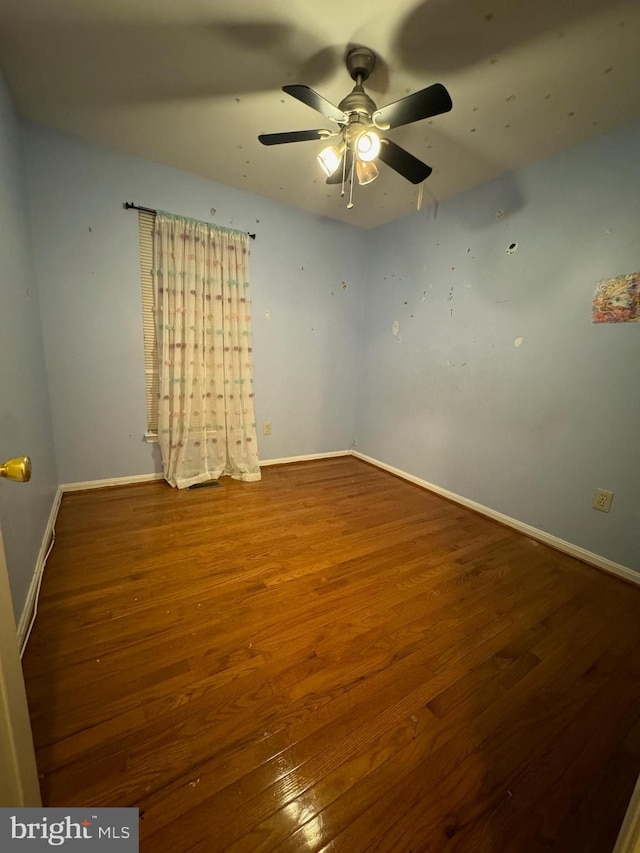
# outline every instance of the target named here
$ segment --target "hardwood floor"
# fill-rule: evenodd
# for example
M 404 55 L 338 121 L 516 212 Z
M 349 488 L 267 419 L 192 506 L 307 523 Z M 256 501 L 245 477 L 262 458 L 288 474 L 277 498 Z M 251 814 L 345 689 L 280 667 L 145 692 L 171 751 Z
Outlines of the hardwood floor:
M 178 492 L 159 482 L 64 496 L 42 591 L 40 612 L 23 662 L 45 805 L 140 806 L 142 851 L 321 851 L 325 853 L 448 851 L 610 853 L 640 768 L 640 590 L 351 457 L 264 469 L 261 483 L 243 484 L 225 479 L 220 488 Z

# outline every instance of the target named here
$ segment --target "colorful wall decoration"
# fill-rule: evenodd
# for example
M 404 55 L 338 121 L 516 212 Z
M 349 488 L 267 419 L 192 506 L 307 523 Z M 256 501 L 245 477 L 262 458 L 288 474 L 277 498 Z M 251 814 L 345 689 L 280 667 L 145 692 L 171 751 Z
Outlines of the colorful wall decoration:
M 640 272 L 637 272 L 599 281 L 596 287 L 592 305 L 592 323 L 599 323 L 640 322 Z

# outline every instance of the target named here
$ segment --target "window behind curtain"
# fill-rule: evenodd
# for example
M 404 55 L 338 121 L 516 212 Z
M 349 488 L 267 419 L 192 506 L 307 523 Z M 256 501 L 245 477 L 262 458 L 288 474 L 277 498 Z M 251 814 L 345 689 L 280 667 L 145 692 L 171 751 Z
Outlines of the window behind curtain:
M 158 426 L 158 400 L 159 386 L 155 318 L 153 308 L 154 304 L 153 283 L 153 245 L 155 225 L 155 214 L 139 210 L 138 214 L 139 224 L 139 246 L 141 277 L 143 318 L 145 383 L 146 393 L 147 433 L 157 434 Z

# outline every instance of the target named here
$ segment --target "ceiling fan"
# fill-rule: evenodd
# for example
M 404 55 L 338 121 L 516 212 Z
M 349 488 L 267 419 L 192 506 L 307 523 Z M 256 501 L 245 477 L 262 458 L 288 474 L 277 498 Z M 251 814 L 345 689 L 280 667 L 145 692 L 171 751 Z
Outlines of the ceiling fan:
M 318 162 L 327 176 L 327 184 L 343 184 L 351 173 L 354 161 L 359 184 L 368 184 L 377 178 L 379 173 L 375 161 L 380 160 L 413 184 L 420 184 L 432 173 L 431 168 L 391 140 L 381 136 L 381 132 L 448 112 L 453 107 L 450 95 L 442 84 L 437 83 L 378 109 L 376 103 L 365 93 L 363 85 L 375 67 L 376 55 L 367 47 L 355 47 L 346 55 L 346 67 L 356 85 L 337 107 L 305 85 L 285 85 L 283 91 L 314 109 L 339 126 L 337 130 L 319 129 L 259 135 L 258 140 L 265 145 L 275 145 L 295 142 L 335 139 L 317 155 Z M 351 178 L 351 192 L 354 186 Z

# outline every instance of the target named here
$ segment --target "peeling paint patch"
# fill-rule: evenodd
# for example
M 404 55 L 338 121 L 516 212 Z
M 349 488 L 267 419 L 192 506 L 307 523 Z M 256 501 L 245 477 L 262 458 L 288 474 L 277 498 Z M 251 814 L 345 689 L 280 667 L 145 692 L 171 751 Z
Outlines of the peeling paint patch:
M 269 320 L 271 319 L 271 314 L 269 310 L 267 310 L 265 314 L 266 319 Z
M 523 341 L 523 337 L 519 336 L 514 339 L 514 340 L 513 344 L 515 348 L 519 348 L 522 345 Z
M 392 325 L 392 332 L 395 337 L 399 337 L 399 330 L 400 328 L 399 321 L 395 320 Z
M 505 252 L 509 254 L 513 254 L 517 251 L 518 247 L 518 246 L 517 242 L 513 242 L 506 248 Z

